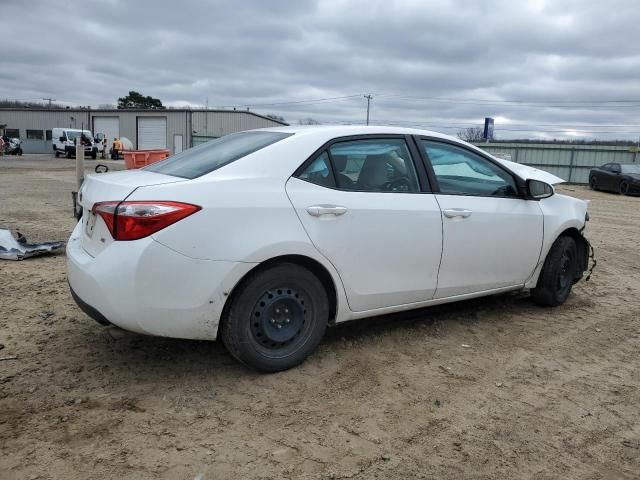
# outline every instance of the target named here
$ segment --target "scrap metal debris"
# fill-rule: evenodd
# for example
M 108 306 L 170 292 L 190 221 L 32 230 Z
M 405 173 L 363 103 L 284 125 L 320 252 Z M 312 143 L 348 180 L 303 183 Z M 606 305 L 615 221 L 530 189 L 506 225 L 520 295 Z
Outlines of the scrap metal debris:
M 0 229 L 0 259 L 13 260 L 22 260 L 29 257 L 50 253 L 60 250 L 65 247 L 65 242 L 61 241 L 36 243 L 30 244 L 24 236 L 18 232 L 17 240 L 8 229 Z

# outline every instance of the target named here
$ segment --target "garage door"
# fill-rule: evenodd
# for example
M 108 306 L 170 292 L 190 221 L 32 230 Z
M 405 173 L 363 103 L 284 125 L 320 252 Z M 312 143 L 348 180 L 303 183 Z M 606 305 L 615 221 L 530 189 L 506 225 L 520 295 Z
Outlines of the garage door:
M 93 134 L 103 133 L 110 143 L 115 138 L 120 137 L 119 124 L 119 117 L 94 117 L 94 121 Z
M 138 117 L 137 120 L 138 125 L 137 138 L 137 147 L 139 150 L 152 149 L 166 149 L 166 142 L 167 133 L 166 121 L 167 123 L 166 117 Z

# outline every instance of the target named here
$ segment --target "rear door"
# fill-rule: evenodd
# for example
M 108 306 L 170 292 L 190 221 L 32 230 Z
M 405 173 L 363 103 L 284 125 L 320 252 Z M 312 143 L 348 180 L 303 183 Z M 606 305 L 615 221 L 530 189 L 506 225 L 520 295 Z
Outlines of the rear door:
M 543 238 L 543 215 L 538 202 L 526 200 L 520 197 L 514 176 L 496 162 L 454 143 L 435 139 L 421 138 L 418 143 L 437 190 L 436 197 L 443 214 L 443 251 L 438 280 L 438 287 L 435 298 L 443 298 L 524 284 L 534 270 L 540 255 Z
M 337 140 L 308 160 L 287 183 L 286 191 L 306 231 L 316 248 L 334 265 L 344 283 L 350 310 L 362 311 L 429 300 L 434 297 L 442 247 L 442 223 L 440 210 L 433 194 L 428 191 L 424 166 L 415 162 L 417 153 L 404 136 L 365 136 L 357 138 Z

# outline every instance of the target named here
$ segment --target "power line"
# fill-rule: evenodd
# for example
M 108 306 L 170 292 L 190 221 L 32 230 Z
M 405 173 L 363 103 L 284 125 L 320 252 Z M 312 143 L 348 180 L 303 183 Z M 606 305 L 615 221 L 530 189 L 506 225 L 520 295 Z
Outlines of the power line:
M 598 104 L 606 104 L 629 103 L 640 104 L 640 99 L 600 100 L 602 99 L 590 100 L 521 100 L 499 99 L 460 98 L 421 96 L 410 96 L 399 94 L 376 94 L 377 97 L 384 98 L 392 98 L 412 100 L 425 100 L 452 103 L 490 105 L 501 105 L 505 104 L 524 105 L 536 105 L 551 106 L 560 105 L 569 107 L 572 104 L 580 104 L 592 106 Z M 619 105 L 622 106 L 630 106 L 628 105 Z
M 287 101 L 268 103 L 254 104 L 232 105 L 222 106 L 219 108 L 231 108 L 235 107 L 239 108 L 254 107 L 267 107 L 289 105 L 309 104 L 322 103 L 327 103 L 361 97 L 362 94 L 353 94 L 355 95 L 350 95 L 335 97 L 331 97 L 314 99 L 293 101 Z

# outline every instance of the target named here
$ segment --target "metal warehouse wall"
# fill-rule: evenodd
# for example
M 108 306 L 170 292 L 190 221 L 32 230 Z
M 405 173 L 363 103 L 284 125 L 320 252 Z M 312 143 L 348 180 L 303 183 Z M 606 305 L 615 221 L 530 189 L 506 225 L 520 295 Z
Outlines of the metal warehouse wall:
M 194 136 L 213 137 L 220 137 L 228 134 L 252 129 L 261 128 L 282 126 L 282 124 L 273 120 L 247 112 L 241 111 L 201 111 L 192 111 L 192 133 Z
M 58 127 L 76 128 L 80 129 L 83 124 L 86 130 L 89 124 L 89 110 L 14 110 L 10 109 L 4 110 L 0 109 L 0 124 L 6 124 L 8 129 L 19 129 L 20 137 L 23 142 L 23 150 L 27 153 L 52 153 L 52 142 L 46 140 L 46 131 Z M 27 138 L 27 129 L 32 130 L 42 130 L 43 140 L 35 140 Z
M 117 110 L 115 111 L 92 111 L 92 117 L 107 116 L 119 116 L 120 120 L 120 136 L 125 137 L 133 142 L 134 148 L 138 148 L 137 127 L 137 121 L 138 117 L 163 117 L 167 119 L 167 135 L 166 146 L 172 154 L 174 151 L 174 135 L 183 135 L 183 145 L 188 145 L 188 116 L 187 111 L 177 110 L 145 111 L 147 110 Z
M 588 183 L 588 177 L 590 169 L 595 166 L 599 166 L 609 162 L 628 163 L 640 163 L 640 154 L 636 147 L 622 146 L 549 144 L 519 143 L 476 143 L 474 144 L 490 153 L 501 153 L 511 155 L 511 160 L 547 171 L 562 178 L 571 183 Z
M 137 131 L 137 117 L 165 117 L 167 121 L 167 133 L 166 146 L 173 154 L 174 150 L 174 135 L 182 135 L 183 148 L 187 149 L 193 144 L 191 136 L 218 137 L 231 133 L 257 128 L 280 126 L 284 124 L 251 112 L 227 110 L 92 110 L 0 109 L 0 124 L 6 124 L 8 129 L 19 129 L 19 136 L 23 141 L 23 150 L 27 153 L 48 153 L 53 152 L 51 140 L 46 141 L 46 131 L 56 127 L 79 128 L 83 127 L 93 131 L 95 117 L 119 117 L 119 136 L 129 138 L 137 149 L 138 144 Z M 27 130 L 38 130 L 42 132 L 43 140 L 27 139 Z

